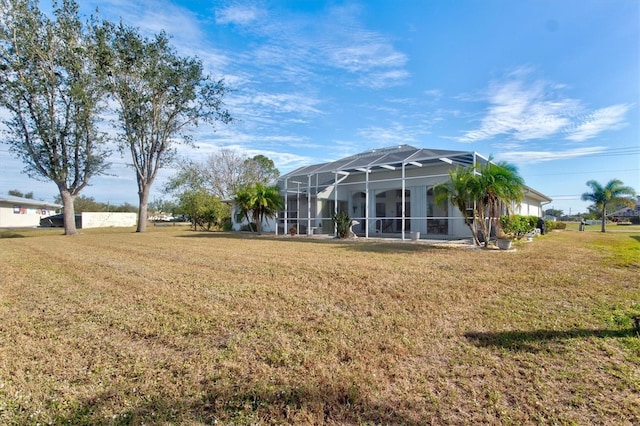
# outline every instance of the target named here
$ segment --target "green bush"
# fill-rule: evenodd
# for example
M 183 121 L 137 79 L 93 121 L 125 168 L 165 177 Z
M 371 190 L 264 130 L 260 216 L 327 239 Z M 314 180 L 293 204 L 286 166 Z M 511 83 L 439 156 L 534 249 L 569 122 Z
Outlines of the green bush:
M 525 235 L 534 231 L 537 223 L 537 217 L 532 216 L 512 215 L 504 215 L 500 217 L 500 224 L 498 232 L 498 237 L 501 238 L 500 231 L 508 238 L 515 238 L 520 239 Z M 535 222 L 531 224 L 531 218 L 535 218 Z
M 349 236 L 351 225 L 352 220 L 346 212 L 341 212 L 332 216 L 332 223 L 336 226 L 337 232 L 337 236 L 340 238 L 348 238 Z
M 534 216 L 530 215 L 532 216 L 526 216 L 527 220 L 529 226 L 532 231 L 536 229 L 538 224 L 538 220 L 539 220 L 538 216 Z

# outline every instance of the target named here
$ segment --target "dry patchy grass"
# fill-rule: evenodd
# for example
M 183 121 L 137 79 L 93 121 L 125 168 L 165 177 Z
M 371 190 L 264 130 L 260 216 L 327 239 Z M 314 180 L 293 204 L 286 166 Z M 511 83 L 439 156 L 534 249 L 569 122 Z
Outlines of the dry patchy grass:
M 197 232 L 166 228 L 143 233 L 91 231 L 72 237 L 24 233 L 27 238 L 0 239 L 0 424 L 204 424 L 208 423 L 311 424 L 542 424 L 636 424 L 640 422 L 640 339 L 630 320 L 640 313 L 640 291 L 638 287 L 640 234 L 554 232 L 509 252 L 405 243 L 321 241 L 303 238 L 274 238 Z

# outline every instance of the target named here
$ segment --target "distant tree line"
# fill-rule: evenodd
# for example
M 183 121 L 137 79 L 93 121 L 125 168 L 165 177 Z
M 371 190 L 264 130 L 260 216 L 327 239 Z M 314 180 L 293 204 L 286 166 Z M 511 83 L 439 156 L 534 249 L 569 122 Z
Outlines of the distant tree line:
M 19 190 L 15 189 L 14 190 L 10 190 L 8 191 L 8 195 L 18 197 L 29 199 L 34 199 L 34 193 L 32 192 L 24 193 Z
M 136 206 L 126 202 L 122 204 L 113 204 L 96 201 L 93 197 L 89 197 L 80 195 L 74 198 L 74 209 L 75 213 L 90 212 L 137 212 L 137 208 Z M 29 199 L 34 199 L 34 192 L 23 193 L 21 190 L 13 189 L 8 191 L 8 195 Z M 54 203 L 58 204 L 62 204 L 60 195 L 54 197 Z

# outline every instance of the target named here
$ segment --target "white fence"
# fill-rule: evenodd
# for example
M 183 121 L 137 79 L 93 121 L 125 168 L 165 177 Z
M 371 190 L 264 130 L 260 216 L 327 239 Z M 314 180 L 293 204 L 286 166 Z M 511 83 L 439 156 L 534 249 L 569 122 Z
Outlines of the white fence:
M 82 212 L 82 229 L 105 227 L 131 227 L 136 225 L 137 221 L 137 213 L 117 212 Z

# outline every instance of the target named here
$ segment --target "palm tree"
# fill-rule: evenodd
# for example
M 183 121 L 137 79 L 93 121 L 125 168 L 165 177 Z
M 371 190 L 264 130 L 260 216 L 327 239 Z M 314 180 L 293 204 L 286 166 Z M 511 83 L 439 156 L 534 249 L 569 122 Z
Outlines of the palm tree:
M 517 167 L 506 162 L 492 163 L 489 158 L 489 162 L 480 168 L 479 183 L 478 187 L 482 196 L 478 200 L 478 204 L 477 209 L 480 221 L 480 225 L 485 238 L 485 247 L 487 246 L 493 224 L 502 213 L 503 208 L 509 214 L 512 203 L 520 203 L 524 195 L 524 179 L 518 174 Z M 486 213 L 489 217 L 482 217 Z
M 251 201 L 252 197 L 250 187 L 242 187 L 237 190 L 234 198 L 234 202 L 237 208 L 236 219 L 237 222 L 242 222 L 242 220 L 246 220 L 252 232 L 256 230 L 252 228 L 250 216 L 249 216 L 252 212 Z
M 500 214 L 503 208 L 509 211 L 511 203 L 519 202 L 523 199 L 524 179 L 518 174 L 517 167 L 505 162 L 493 163 L 490 158 L 487 164 L 464 168 L 460 167 L 450 172 L 450 180 L 435 187 L 435 201 L 441 205 L 449 199 L 462 213 L 466 224 L 471 229 L 475 244 L 480 245 L 478 231 L 482 234 L 484 241 L 484 247 L 488 246 L 493 223 Z
M 606 209 L 608 204 L 614 201 L 624 201 L 633 202 L 628 198 L 624 196 L 635 196 L 635 191 L 630 187 L 624 186 L 623 182 L 617 179 L 612 179 L 604 187 L 598 182 L 592 179 L 585 184 L 592 189 L 592 192 L 586 192 L 582 194 L 581 199 L 584 201 L 592 201 L 596 207 L 601 210 L 602 215 L 601 232 L 606 232 Z
M 450 200 L 452 204 L 458 208 L 464 217 L 465 223 L 471 231 L 475 244 L 479 246 L 480 244 L 477 233 L 477 223 L 475 220 L 475 201 L 478 197 L 478 180 L 474 168 L 470 167 L 459 167 L 449 172 L 449 180 L 434 187 L 434 199 L 435 203 L 441 205 L 445 204 Z
M 262 221 L 266 218 L 275 217 L 283 205 L 283 200 L 280 194 L 277 186 L 269 186 L 259 183 L 254 184 L 238 190 L 234 199 L 238 208 L 238 216 L 249 220 L 249 215 L 251 214 L 252 219 L 256 226 L 256 232 L 261 235 Z

